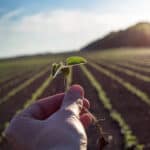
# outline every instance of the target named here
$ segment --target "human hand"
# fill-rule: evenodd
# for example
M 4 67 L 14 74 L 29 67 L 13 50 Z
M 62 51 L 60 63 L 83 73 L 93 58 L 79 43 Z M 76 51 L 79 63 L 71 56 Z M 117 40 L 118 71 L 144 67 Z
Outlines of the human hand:
M 19 114 L 13 118 L 5 132 L 7 139 L 15 150 L 61 150 L 86 150 L 87 146 L 87 138 L 84 127 L 87 127 L 91 122 L 91 118 L 90 114 L 83 111 L 83 107 L 89 108 L 89 102 L 84 97 L 84 92 L 82 88 L 78 85 L 73 85 L 65 94 L 63 93 L 48 97 L 36 102 Z

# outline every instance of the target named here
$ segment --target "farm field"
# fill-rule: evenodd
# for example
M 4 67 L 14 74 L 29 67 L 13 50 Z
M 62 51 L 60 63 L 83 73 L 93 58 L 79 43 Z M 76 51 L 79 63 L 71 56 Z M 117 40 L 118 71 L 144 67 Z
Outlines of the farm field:
M 52 63 L 63 60 L 70 55 L 80 55 L 84 57 L 88 60 L 88 64 L 80 67 L 75 67 L 72 71 L 72 75 L 68 81 L 72 84 L 79 84 L 83 86 L 85 90 L 85 95 L 90 101 L 91 106 L 90 111 L 100 120 L 100 124 L 104 133 L 104 137 L 110 142 L 103 150 L 150 150 L 150 133 L 149 135 L 150 127 L 150 49 L 115 49 L 113 50 L 94 52 L 79 52 L 67 54 L 25 57 L 21 58 L 0 60 L 0 150 L 11 150 L 3 134 L 4 129 L 8 126 L 9 122 L 14 115 L 28 106 L 37 100 L 60 92 L 64 92 L 65 90 L 63 78 L 60 76 L 53 81 L 50 75 Z M 96 129 L 91 125 L 87 131 L 88 139 L 88 150 L 97 150 L 97 143 L 98 135 Z

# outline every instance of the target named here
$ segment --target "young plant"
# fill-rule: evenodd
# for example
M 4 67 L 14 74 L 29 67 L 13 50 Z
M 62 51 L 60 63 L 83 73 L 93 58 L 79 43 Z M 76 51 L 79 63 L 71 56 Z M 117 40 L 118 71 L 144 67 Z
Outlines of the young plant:
M 65 62 L 55 63 L 52 64 L 52 75 L 53 79 L 57 77 L 58 74 L 62 74 L 64 77 L 64 81 L 66 88 L 66 90 L 70 88 L 69 87 L 70 85 L 66 82 L 68 77 L 69 77 L 71 69 L 72 69 L 72 67 L 76 66 L 80 66 L 80 65 L 88 63 L 86 62 L 88 61 L 84 58 L 79 56 L 71 56 L 73 57 L 68 57 Z M 108 143 L 104 138 L 102 133 L 102 129 L 99 124 L 99 120 L 97 120 L 97 119 L 94 115 L 89 112 L 89 110 L 84 107 L 85 108 L 83 108 L 85 112 L 89 113 L 91 116 L 93 121 L 93 125 L 95 125 L 95 127 L 96 127 L 99 134 L 98 145 L 99 148 L 97 149 L 102 150 Z
M 52 75 L 53 79 L 59 74 L 61 73 L 64 77 L 64 82 L 66 86 L 66 90 L 67 89 L 69 88 L 69 84 L 66 82 L 68 77 L 69 77 L 70 72 L 72 67 L 75 66 L 87 63 L 87 60 L 85 58 L 77 56 L 72 56 L 74 57 L 68 57 L 65 62 L 66 63 L 60 62 L 61 63 L 56 63 L 52 64 Z

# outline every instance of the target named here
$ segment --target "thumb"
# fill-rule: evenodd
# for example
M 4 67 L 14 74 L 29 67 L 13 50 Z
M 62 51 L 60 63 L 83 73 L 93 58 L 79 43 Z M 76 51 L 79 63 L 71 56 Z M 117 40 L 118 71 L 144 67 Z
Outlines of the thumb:
M 68 110 L 75 114 L 76 116 L 80 116 L 79 115 L 82 109 L 83 105 L 84 90 L 83 89 L 80 85 L 74 85 L 70 87 L 70 88 L 65 94 L 61 108 L 61 109 L 66 110 Z

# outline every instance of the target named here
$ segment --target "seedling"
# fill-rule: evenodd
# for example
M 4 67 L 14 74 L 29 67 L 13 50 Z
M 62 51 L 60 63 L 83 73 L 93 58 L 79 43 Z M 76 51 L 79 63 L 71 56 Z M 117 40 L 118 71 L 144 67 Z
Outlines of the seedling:
M 74 57 L 68 57 L 65 62 L 64 64 L 63 62 L 57 63 L 53 63 L 52 66 L 52 74 L 53 80 L 58 74 L 62 74 L 64 77 L 64 82 L 66 86 L 66 90 L 67 88 L 68 90 L 69 86 L 66 81 L 69 76 L 70 72 L 72 67 L 75 66 L 87 63 L 87 60 L 82 57 L 76 56 L 72 56 Z
M 52 74 L 51 72 L 53 79 L 57 77 L 58 74 L 62 74 L 64 77 L 64 81 L 66 88 L 66 90 L 70 88 L 69 87 L 70 85 L 66 82 L 72 68 L 72 67 L 76 66 L 80 66 L 80 65 L 88 63 L 86 62 L 88 61 L 84 58 L 79 56 L 71 56 L 73 57 L 68 57 L 65 62 L 55 63 L 52 64 Z M 99 135 L 98 144 L 99 150 L 102 150 L 108 142 L 104 139 L 102 132 L 102 129 L 99 124 L 99 120 L 97 120 L 97 119 L 93 114 L 89 112 L 89 110 L 84 107 L 85 108 L 83 108 L 85 112 L 89 113 L 91 116 L 93 121 L 93 125 L 95 125 L 98 131 Z

